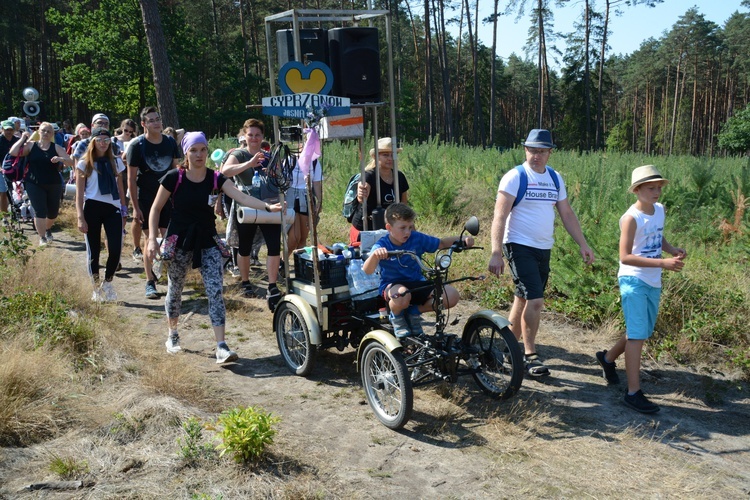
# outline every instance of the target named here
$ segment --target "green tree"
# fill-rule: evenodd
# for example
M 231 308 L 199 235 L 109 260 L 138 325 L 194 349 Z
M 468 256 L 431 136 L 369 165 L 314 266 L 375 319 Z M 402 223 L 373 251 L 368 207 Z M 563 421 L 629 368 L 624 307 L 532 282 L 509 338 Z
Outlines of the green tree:
M 723 126 L 718 138 L 718 147 L 734 153 L 739 153 L 750 154 L 750 103 L 746 108 L 729 119 Z

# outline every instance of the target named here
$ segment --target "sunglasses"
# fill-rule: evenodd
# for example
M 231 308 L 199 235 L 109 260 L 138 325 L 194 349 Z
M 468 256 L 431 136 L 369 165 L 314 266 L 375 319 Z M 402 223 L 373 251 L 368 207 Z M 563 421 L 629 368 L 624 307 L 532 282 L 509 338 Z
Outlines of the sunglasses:
M 111 141 L 112 140 L 108 137 L 98 137 L 94 139 L 97 143 L 102 144 L 106 144 L 108 145 Z
M 124 133 L 128 133 L 128 134 L 132 135 L 136 132 L 134 130 L 128 129 L 124 129 Z

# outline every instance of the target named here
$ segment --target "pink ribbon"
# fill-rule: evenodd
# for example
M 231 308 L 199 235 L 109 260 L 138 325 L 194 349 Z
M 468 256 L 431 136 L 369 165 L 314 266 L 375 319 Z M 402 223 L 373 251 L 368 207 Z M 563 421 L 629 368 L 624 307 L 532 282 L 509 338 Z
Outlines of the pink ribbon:
M 321 156 L 321 150 L 320 139 L 316 128 L 305 129 L 305 132 L 309 134 L 306 142 L 299 157 L 299 162 L 300 170 L 304 175 L 308 175 L 312 166 L 312 163 Z

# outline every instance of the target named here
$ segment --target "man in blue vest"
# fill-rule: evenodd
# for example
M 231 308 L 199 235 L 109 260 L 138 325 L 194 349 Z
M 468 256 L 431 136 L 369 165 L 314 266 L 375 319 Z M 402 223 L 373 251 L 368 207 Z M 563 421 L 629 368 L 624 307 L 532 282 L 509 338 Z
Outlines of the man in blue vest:
M 577 218 L 570 205 L 563 180 L 547 163 L 553 146 L 549 130 L 533 129 L 524 143 L 526 162 L 503 175 L 498 188 L 491 233 L 492 247 L 489 271 L 498 276 L 504 272 L 505 265 L 503 257 L 507 260 L 515 288 L 515 296 L 509 317 L 515 337 L 523 340 L 525 355 L 525 370 L 530 377 L 544 377 L 550 373 L 537 354 L 535 342 L 544 303 L 544 293 L 550 269 L 550 256 L 553 243 L 555 208 L 559 214 L 565 228 L 579 246 L 584 263 L 591 264 L 594 260 L 594 253 L 587 243 Z

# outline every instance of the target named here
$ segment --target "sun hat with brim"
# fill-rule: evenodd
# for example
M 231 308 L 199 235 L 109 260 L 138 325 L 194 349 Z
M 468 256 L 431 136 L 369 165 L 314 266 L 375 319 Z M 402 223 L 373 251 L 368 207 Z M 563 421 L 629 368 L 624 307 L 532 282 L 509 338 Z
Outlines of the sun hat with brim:
M 653 164 L 638 167 L 632 172 L 631 179 L 631 184 L 628 191 L 634 194 L 634 190 L 640 185 L 651 182 L 659 182 L 668 183 L 669 181 L 663 177 Z
M 15 129 L 15 127 L 14 123 L 10 120 L 5 120 L 7 121 L 2 121 L 2 128 L 3 130 L 8 129 Z
M 377 144 L 378 146 L 378 152 L 393 152 L 393 143 L 391 137 L 384 137 L 379 139 Z M 371 148 L 369 152 L 370 156 L 374 157 L 375 153 L 375 149 Z M 402 148 L 397 148 L 396 151 L 398 152 L 402 152 Z
M 532 129 L 529 134 L 526 140 L 522 145 L 526 147 L 539 148 L 545 148 L 549 149 L 556 148 L 552 140 L 550 131 L 545 129 Z

